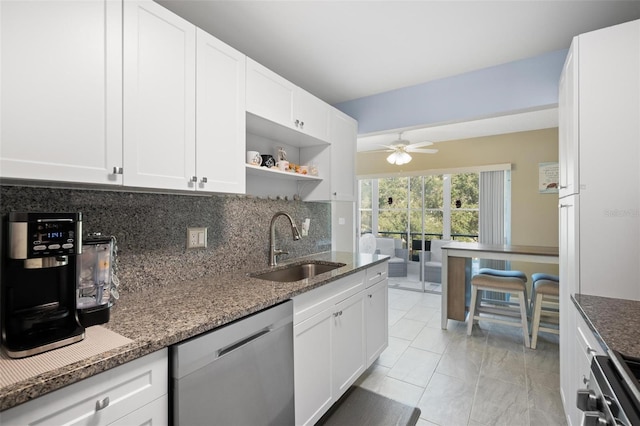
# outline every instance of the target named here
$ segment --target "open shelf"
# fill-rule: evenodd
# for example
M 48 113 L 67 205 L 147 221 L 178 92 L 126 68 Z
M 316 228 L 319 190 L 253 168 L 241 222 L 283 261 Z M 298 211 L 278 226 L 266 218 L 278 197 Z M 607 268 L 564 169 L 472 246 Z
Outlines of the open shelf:
M 249 165 L 251 164 L 245 164 L 246 168 L 248 174 L 256 176 L 262 176 L 281 179 L 300 181 L 322 181 L 322 178 L 318 176 L 305 175 L 298 173 L 281 171 L 275 167 L 271 168 L 259 166 Z

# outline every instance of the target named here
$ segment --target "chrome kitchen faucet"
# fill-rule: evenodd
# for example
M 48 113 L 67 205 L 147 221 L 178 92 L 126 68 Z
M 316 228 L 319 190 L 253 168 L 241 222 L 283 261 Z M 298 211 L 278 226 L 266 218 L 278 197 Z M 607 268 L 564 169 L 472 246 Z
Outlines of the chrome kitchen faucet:
M 269 262 L 269 266 L 276 266 L 277 262 L 277 256 L 283 254 L 288 254 L 288 252 L 275 248 L 275 221 L 279 216 L 283 216 L 287 217 L 291 225 L 292 233 L 294 241 L 300 240 L 301 236 L 291 216 L 285 212 L 281 211 L 276 213 L 275 213 L 271 220 L 270 227 L 270 241 Z

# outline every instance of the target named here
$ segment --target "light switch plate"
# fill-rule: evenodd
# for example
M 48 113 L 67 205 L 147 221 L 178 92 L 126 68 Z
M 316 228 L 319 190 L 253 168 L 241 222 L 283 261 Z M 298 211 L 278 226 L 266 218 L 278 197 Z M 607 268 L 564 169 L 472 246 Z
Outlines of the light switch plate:
M 187 249 L 198 248 L 207 248 L 207 227 L 197 227 L 191 228 L 190 226 L 187 230 Z

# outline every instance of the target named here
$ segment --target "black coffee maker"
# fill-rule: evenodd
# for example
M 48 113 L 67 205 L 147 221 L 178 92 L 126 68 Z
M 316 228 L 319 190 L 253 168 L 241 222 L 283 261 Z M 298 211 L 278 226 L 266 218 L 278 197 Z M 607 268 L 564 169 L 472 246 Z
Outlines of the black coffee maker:
M 79 265 L 82 248 L 82 213 L 37 213 L 11 212 L 5 221 L 1 279 L 0 283 L 1 293 L 0 299 L 2 316 L 2 345 L 5 352 L 12 358 L 26 357 L 80 341 L 84 338 L 84 328 L 78 321 L 76 306 L 76 290 L 79 274 Z

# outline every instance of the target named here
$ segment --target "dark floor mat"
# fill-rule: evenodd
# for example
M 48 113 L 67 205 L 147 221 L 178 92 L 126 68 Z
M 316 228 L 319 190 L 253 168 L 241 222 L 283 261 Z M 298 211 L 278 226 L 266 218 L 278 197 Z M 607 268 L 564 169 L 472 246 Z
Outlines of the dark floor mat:
M 326 426 L 405 426 L 414 426 L 417 422 L 421 412 L 417 407 L 411 407 L 360 387 L 352 386 L 331 408 L 316 424 Z

